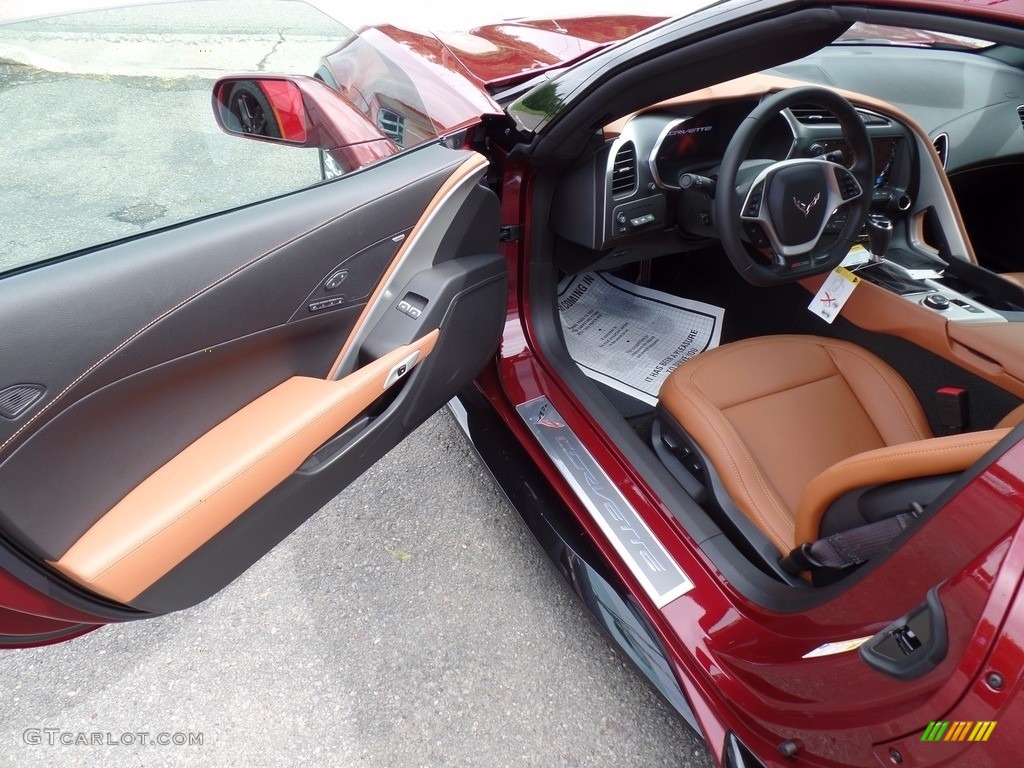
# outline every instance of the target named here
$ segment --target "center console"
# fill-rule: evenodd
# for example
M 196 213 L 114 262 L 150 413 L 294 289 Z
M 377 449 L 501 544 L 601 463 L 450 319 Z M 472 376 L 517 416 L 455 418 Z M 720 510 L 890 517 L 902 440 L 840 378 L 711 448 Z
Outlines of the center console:
M 864 329 L 900 336 L 939 355 L 1024 399 L 1024 287 L 967 260 L 951 256 L 940 258 L 933 248 L 895 247 L 887 248 L 882 261 L 864 259 L 850 267 L 862 280 L 843 308 L 841 315 Z M 823 281 L 821 276 L 803 282 L 808 289 L 816 291 Z
M 951 267 L 946 262 L 901 249 L 890 249 L 882 262 L 866 265 L 857 272 L 861 278 L 897 294 L 908 301 L 939 314 L 949 322 L 964 323 L 1003 323 L 1017 320 L 1013 316 L 1024 309 L 1024 291 L 1011 285 L 1005 293 L 1010 295 L 990 296 L 982 279 L 986 270 L 964 261 L 965 269 L 958 270 L 963 276 L 959 279 L 951 273 L 958 265 Z M 992 305 L 1004 309 L 998 312 Z

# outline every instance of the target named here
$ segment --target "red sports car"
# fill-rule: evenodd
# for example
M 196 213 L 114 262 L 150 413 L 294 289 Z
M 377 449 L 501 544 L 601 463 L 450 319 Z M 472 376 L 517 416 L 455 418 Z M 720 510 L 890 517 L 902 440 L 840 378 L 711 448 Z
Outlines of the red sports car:
M 59 642 L 107 624 L 194 606 L 233 580 L 436 410 L 448 403 L 486 465 L 585 606 L 725 766 L 1014 766 L 1024 734 L 1024 594 L 1024 263 L 1017 250 L 1024 151 L 1024 2 L 727 0 L 671 20 L 636 16 L 516 22 L 436 37 L 390 26 L 365 28 L 325 57 L 315 76 L 242 74 L 221 78 L 213 89 L 213 118 L 231 135 L 320 150 L 324 182 L 304 190 L 0 275 L 0 534 L 0 642 L 11 647 Z

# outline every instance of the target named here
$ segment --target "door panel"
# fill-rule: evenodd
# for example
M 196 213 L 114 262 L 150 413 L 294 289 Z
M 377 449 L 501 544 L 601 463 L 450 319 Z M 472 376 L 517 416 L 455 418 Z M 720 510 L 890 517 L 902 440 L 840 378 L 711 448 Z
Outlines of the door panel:
M 119 602 L 128 603 L 293 473 L 320 445 L 351 422 L 432 351 L 439 335 L 436 329 L 414 343 L 394 349 L 338 381 L 299 376 L 289 378 L 208 431 L 137 486 L 78 539 L 62 557 L 52 565 L 78 583 Z
M 430 354 L 420 362 L 402 387 L 395 387 L 379 402 L 309 457 L 299 469 L 150 588 L 131 601 L 131 605 L 149 611 L 169 611 L 197 603 L 222 587 L 273 546 L 380 458 L 451 398 L 451 394 L 469 383 L 495 351 L 503 327 L 506 296 L 506 265 L 503 258 L 493 253 L 456 258 L 442 265 L 438 301 L 430 303 L 442 308 L 441 332 Z M 405 317 L 397 308 L 399 297 L 389 306 L 392 315 Z M 447 328 L 461 331 L 445 334 Z
M 0 422 L 0 525 L 5 541 L 38 561 L 46 560 L 94 592 L 148 611 L 164 611 L 195 603 L 230 581 L 421 422 L 477 373 L 493 353 L 504 317 L 505 265 L 496 252 L 499 208 L 493 194 L 479 185 L 486 165 L 480 156 L 431 144 L 326 185 L 197 222 L 0 280 L 0 389 L 25 382 L 45 385 L 45 396 L 16 420 Z M 430 306 L 415 319 L 398 310 L 395 295 L 413 275 L 441 270 L 426 290 Z M 211 568 L 200 553 L 223 539 L 234 551 Z M 457 221 L 465 232 L 441 249 L 437 229 Z M 409 320 L 402 334 L 372 333 L 383 319 Z M 265 506 L 278 506 L 278 521 L 261 526 Z M 291 499 L 287 511 L 274 503 L 276 485 Z M 407 369 L 385 389 L 383 382 L 402 361 Z M 309 459 L 325 441 L 334 446 L 321 460 Z M 438 352 L 447 361 L 444 368 L 427 365 Z M 421 351 L 414 364 L 404 346 L 410 344 Z M 353 350 L 342 374 L 342 350 Z M 472 318 L 458 307 L 472 306 Z
M 0 465 L 0 524 L 9 536 L 38 557 L 55 561 L 108 510 L 150 474 L 162 466 L 210 428 L 290 376 L 320 376 L 336 351 L 342 327 L 328 318 L 315 318 L 211 347 L 209 352 L 200 350 L 122 378 L 70 404 Z M 339 313 L 340 323 L 353 321 Z

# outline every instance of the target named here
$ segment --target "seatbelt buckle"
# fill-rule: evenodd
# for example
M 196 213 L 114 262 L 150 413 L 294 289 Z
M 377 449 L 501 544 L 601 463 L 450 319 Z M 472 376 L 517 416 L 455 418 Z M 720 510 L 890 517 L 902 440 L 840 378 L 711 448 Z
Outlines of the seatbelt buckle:
M 788 573 L 795 576 L 799 576 L 802 572 L 823 568 L 823 564 L 814 557 L 811 553 L 811 543 L 805 542 L 792 550 L 788 555 L 780 559 L 780 566 Z
M 961 434 L 967 426 L 969 418 L 968 399 L 968 393 L 966 389 L 959 387 L 949 386 L 936 389 L 936 402 L 938 410 L 939 421 L 945 435 Z

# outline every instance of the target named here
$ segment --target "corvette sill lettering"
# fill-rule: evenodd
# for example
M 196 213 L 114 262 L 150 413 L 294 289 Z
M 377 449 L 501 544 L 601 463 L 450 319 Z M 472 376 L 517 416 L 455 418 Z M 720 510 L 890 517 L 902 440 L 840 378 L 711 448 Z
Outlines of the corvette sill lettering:
M 660 608 L 692 589 L 693 584 L 574 433 L 565 423 L 545 396 L 517 406 L 518 411 L 555 465 L 656 606 Z

